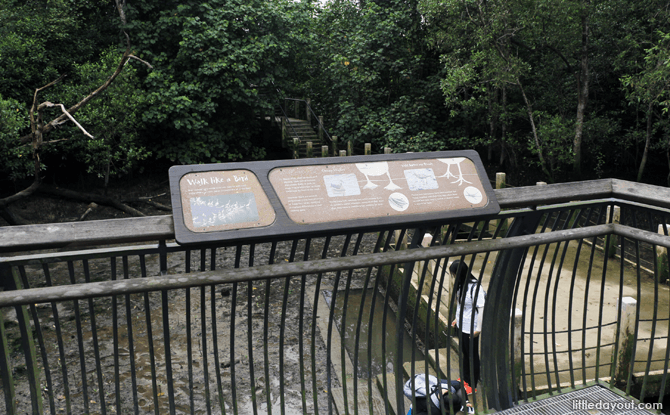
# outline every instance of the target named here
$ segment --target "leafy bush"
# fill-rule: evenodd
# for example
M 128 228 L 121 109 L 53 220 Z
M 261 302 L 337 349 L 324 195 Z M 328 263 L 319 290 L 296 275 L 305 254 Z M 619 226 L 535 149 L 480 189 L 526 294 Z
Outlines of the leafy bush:
M 32 163 L 30 146 L 17 146 L 18 139 L 20 135 L 21 130 L 26 127 L 27 112 L 19 102 L 11 98 L 5 99 L 0 95 L 0 175 L 3 175 L 14 181 L 24 178 L 33 174 L 34 169 Z

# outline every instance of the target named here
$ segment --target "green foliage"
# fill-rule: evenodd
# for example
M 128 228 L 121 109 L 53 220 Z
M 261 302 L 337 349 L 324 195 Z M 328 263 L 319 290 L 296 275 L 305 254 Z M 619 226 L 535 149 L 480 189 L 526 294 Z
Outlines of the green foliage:
M 331 3 L 318 18 L 315 29 L 318 39 L 314 71 L 315 75 L 307 84 L 312 101 L 319 105 L 327 120 L 334 120 L 335 126 L 330 128 L 332 134 L 345 139 L 353 139 L 359 148 L 365 142 L 372 142 L 374 148 L 390 147 L 395 151 L 427 151 L 446 148 L 448 138 L 443 134 L 445 125 L 444 110 L 436 76 L 439 69 L 437 57 L 428 50 L 424 41 L 421 17 L 414 2 L 392 0 L 387 2 L 366 2 L 364 7 L 345 1 Z
M 258 116 L 262 110 L 270 110 L 276 102 L 261 96 L 261 92 L 271 90 L 287 83 L 287 78 L 297 70 L 294 59 L 305 39 L 304 32 L 311 18 L 311 8 L 309 3 L 282 0 L 270 2 L 259 0 L 216 0 L 208 2 L 138 2 L 128 13 L 130 24 L 128 30 L 142 52 L 141 57 L 151 62 L 154 68 L 147 77 L 148 104 L 143 118 L 152 130 L 160 132 L 150 144 L 158 156 L 179 163 L 217 162 L 259 157 L 264 154 L 252 140 L 258 133 L 260 127 Z
M 29 146 L 18 147 L 16 144 L 17 139 L 21 130 L 25 127 L 27 118 L 27 112 L 19 102 L 13 99 L 3 99 L 0 94 L 0 159 L 2 162 L 0 165 L 0 174 L 5 175 L 11 180 L 17 180 L 33 174 L 33 165 Z
M 102 49 L 118 40 L 117 20 L 110 13 L 113 9 L 109 1 L 103 0 L 71 1 L 67 0 L 0 0 L 0 95 L 29 104 L 32 100 L 34 90 L 54 80 L 61 74 L 70 72 L 75 64 L 85 62 L 90 59 L 95 59 Z

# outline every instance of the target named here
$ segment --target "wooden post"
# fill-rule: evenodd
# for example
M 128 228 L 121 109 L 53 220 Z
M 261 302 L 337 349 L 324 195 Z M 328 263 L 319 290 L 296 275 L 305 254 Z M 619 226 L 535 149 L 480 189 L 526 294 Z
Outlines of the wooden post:
M 662 246 L 658 245 L 656 247 L 656 259 L 658 279 L 659 282 L 663 283 L 667 282 L 670 277 L 668 255 L 668 249 Z M 658 224 L 658 234 L 665 236 L 667 235 L 664 224 Z
M 324 131 L 323 122 L 323 116 L 318 116 L 319 125 L 318 128 L 318 134 L 319 142 L 322 143 L 323 143 L 323 135 Z
M 336 136 L 332 136 L 332 154 L 334 157 L 338 156 L 338 147 L 337 143 L 338 141 L 338 137 Z
M 370 155 L 372 154 L 371 147 L 371 143 L 365 143 L 364 146 L 364 155 Z
M 312 158 L 313 156 L 313 145 L 312 141 L 308 141 L 306 144 L 306 157 L 308 158 Z
M 306 98 L 306 120 L 309 122 L 311 122 L 311 115 L 310 106 L 311 100 L 310 98 Z
M 496 175 L 496 189 L 502 189 L 506 187 L 506 173 L 502 172 L 497 172 Z
M 614 210 L 611 211 L 612 206 L 608 206 L 605 219 L 606 223 L 610 223 L 610 216 L 612 217 L 611 224 L 620 224 L 620 206 L 614 206 Z M 614 258 L 617 252 L 618 242 L 618 236 L 613 234 L 609 236 L 609 245 L 604 249 L 609 258 Z
M 293 138 L 293 157 L 294 159 L 298 159 L 299 157 L 299 146 L 300 142 L 299 138 Z
M 340 150 L 339 152 L 339 156 L 342 157 L 348 156 L 347 155 L 347 154 L 346 150 Z
M 389 147 L 384 147 L 384 154 L 390 154 L 392 153 L 392 149 Z
M 351 139 L 347 140 L 347 146 L 346 144 L 347 150 L 346 148 L 347 156 L 352 156 L 353 154 L 353 141 L 354 140 Z
M 634 343 L 634 331 L 636 307 L 637 302 L 635 298 L 625 297 L 619 300 L 619 305 L 621 312 L 621 319 L 618 326 L 619 333 L 616 354 L 612 356 L 613 360 L 614 378 L 614 384 L 619 387 L 627 382 L 630 374 L 630 368 L 631 360 L 635 358 L 632 354 Z
M 327 145 L 323 145 L 321 148 L 321 157 L 328 157 L 329 155 L 329 149 Z
M 281 119 L 281 140 L 282 148 L 287 148 L 286 126 L 286 117 L 282 116 Z

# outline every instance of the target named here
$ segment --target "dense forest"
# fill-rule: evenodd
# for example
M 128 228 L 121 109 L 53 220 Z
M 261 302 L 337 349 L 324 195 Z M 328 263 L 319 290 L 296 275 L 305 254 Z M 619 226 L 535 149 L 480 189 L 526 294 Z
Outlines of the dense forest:
M 0 181 L 4 197 L 32 183 L 37 170 L 45 179 L 64 169 L 77 169 L 102 183 L 160 165 L 257 160 L 272 156 L 262 135 L 261 115 L 272 111 L 286 97 L 309 97 L 317 114 L 323 114 L 328 133 L 354 142 L 355 147 L 370 142 L 375 153 L 387 146 L 397 153 L 475 148 L 493 171 L 507 171 L 520 184 L 616 177 L 663 185 L 670 183 L 670 1 L 666 0 L 317 0 L 0 0 Z M 103 92 L 92 94 L 114 74 L 114 79 Z M 85 105 L 72 107 L 90 95 Z

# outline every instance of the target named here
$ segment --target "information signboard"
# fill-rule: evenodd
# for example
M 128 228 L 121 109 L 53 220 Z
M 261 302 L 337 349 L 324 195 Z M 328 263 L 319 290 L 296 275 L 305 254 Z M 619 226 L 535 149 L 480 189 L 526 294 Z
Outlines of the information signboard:
M 458 217 L 496 214 L 500 210 L 478 154 L 470 150 L 453 152 L 414 153 L 347 157 L 181 166 L 173 166 L 170 170 L 170 178 L 176 239 L 181 243 L 190 243 L 237 239 L 255 240 L 266 239 L 271 236 L 307 234 L 346 229 L 380 228 L 386 225 L 399 224 L 409 226 Z

